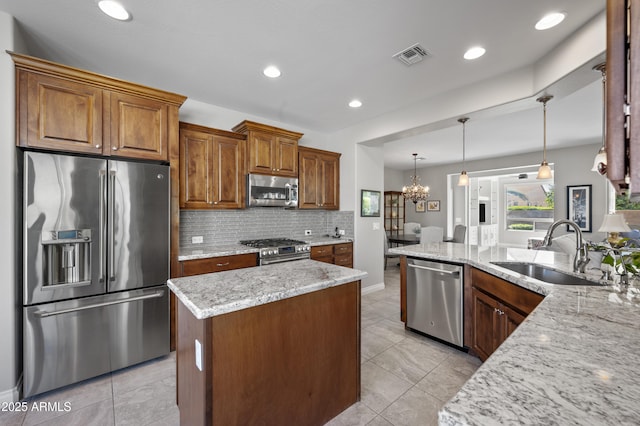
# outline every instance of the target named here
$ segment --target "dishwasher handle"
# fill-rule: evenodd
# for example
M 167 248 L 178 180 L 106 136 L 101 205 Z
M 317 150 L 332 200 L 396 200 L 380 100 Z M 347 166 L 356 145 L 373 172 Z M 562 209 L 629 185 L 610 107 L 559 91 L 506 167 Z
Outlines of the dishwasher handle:
M 424 266 L 417 265 L 413 264 L 408 264 L 408 267 L 419 269 L 427 270 L 429 271 L 441 273 L 453 276 L 459 276 L 460 272 L 456 270 L 457 271 L 445 270 Z

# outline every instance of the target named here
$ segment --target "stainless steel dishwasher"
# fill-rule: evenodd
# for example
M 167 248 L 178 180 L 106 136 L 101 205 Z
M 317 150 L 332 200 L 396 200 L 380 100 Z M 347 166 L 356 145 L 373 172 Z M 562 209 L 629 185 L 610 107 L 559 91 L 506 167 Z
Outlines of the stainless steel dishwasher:
M 407 327 L 450 343 L 459 347 L 463 347 L 463 267 L 460 265 L 436 262 L 413 258 L 407 258 Z

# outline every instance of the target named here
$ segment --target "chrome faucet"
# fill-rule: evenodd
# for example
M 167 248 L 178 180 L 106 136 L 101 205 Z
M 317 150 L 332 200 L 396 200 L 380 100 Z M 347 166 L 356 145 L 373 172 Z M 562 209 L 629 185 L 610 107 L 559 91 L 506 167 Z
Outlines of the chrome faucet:
M 586 266 L 590 260 L 588 256 L 588 248 L 586 244 L 582 242 L 582 232 L 579 226 L 575 222 L 565 219 L 561 219 L 554 222 L 549 229 L 543 240 L 543 246 L 550 246 L 552 242 L 552 237 L 553 233 L 558 226 L 565 224 L 574 228 L 576 235 L 576 252 L 573 264 L 573 271 L 584 273 Z

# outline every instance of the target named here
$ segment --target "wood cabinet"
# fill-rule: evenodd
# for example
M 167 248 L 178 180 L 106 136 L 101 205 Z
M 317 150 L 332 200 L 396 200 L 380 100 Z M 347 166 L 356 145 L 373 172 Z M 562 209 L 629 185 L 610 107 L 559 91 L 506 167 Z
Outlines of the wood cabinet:
M 323 262 L 335 264 L 341 266 L 352 268 L 353 266 L 353 242 L 347 242 L 345 243 L 331 244 L 315 246 L 311 246 L 311 259 Z
M 238 269 L 257 266 L 258 264 L 257 253 L 250 253 L 248 254 L 233 255 L 191 260 L 181 262 L 181 276 L 190 276 L 223 271 Z
M 183 261 L 179 262 L 179 270 L 177 274 L 173 274 L 172 277 L 183 277 L 237 269 L 258 266 L 258 260 L 257 253 L 223 256 Z M 172 351 L 176 349 L 176 319 L 177 299 L 172 292 L 170 298 L 170 348 Z
M 245 137 L 239 134 L 181 122 L 180 127 L 180 207 L 184 209 L 239 209 L 245 207 Z
M 169 162 L 169 141 L 177 137 L 178 109 L 186 98 L 180 95 L 162 91 L 23 55 L 12 53 L 16 68 L 16 85 L 17 145 L 22 147 Z
M 538 294 L 479 270 L 472 267 L 471 274 L 472 332 L 471 330 L 472 340 L 469 346 L 484 362 L 517 327 L 536 306 L 545 298 Z
M 640 198 L 640 59 L 634 53 L 640 46 L 640 11 L 635 0 L 607 0 L 607 38 L 606 79 L 606 132 L 607 176 L 618 193 L 625 193 L 631 191 L 631 197 L 637 200 Z
M 340 162 L 340 153 L 331 152 L 307 147 L 298 147 L 299 184 L 299 201 L 298 208 L 303 209 L 316 209 L 339 210 Z
M 247 172 L 271 175 L 294 177 L 298 177 L 298 141 L 304 134 L 245 120 L 234 127 L 232 131 L 247 135 Z
M 400 191 L 384 191 L 384 227 L 389 236 L 397 235 L 403 231 L 405 220 L 405 200 Z

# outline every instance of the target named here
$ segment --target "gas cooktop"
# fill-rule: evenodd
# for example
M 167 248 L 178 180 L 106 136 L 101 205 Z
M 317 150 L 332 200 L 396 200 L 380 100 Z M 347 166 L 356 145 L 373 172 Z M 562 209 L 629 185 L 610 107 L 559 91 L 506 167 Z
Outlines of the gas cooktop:
M 256 248 L 271 248 L 293 246 L 304 245 L 308 244 L 303 241 L 290 239 L 286 238 L 270 238 L 268 239 L 264 239 L 246 240 L 240 241 L 240 244 Z

